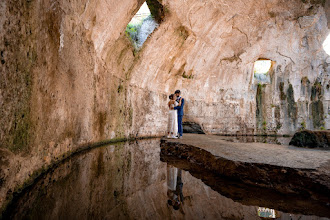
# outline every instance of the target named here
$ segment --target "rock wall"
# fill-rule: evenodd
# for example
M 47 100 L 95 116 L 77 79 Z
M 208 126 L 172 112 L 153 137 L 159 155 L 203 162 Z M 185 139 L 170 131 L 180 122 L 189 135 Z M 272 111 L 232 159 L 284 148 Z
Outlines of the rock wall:
M 148 54 L 143 59 L 142 65 L 134 68 L 131 83 L 152 90 L 164 91 L 168 94 L 176 88 L 181 88 L 186 99 L 186 120 L 198 122 L 209 133 L 238 134 L 261 134 L 265 133 L 292 134 L 302 127 L 313 129 L 329 129 L 328 108 L 329 90 L 328 82 L 329 64 L 330 58 L 322 48 L 322 44 L 329 32 L 325 10 L 323 6 L 324 2 L 292 1 L 288 3 L 281 1 L 264 1 L 260 2 L 244 1 L 244 8 L 241 1 L 224 2 L 176 1 L 162 1 L 169 11 L 168 19 L 158 29 L 144 48 L 143 55 Z M 260 58 L 272 59 L 273 63 L 269 75 L 270 83 L 263 83 L 253 76 L 253 63 Z M 140 72 L 152 72 L 141 79 L 138 73 Z M 157 51 L 157 60 L 152 58 L 156 45 Z
M 1 53 L 0 102 L 0 205 L 5 201 L 7 192 L 13 192 L 16 186 L 19 186 L 37 170 L 44 168 L 84 145 L 101 141 L 126 137 L 161 135 L 167 120 L 159 115 L 166 115 L 165 96 L 160 93 L 130 86 L 128 72 L 139 60 L 124 32 L 127 24 L 142 4 L 142 1 L 123 1 L 119 3 L 114 1 L 68 1 L 44 0 L 38 1 L 8 0 L 0 2 L 0 49 Z M 159 120 L 152 120 L 157 112 Z M 151 103 L 156 110 L 150 109 Z
M 291 134 L 303 126 L 310 129 L 330 128 L 328 113 L 330 94 L 329 87 L 330 57 L 322 50 L 322 44 L 328 33 L 329 2 L 313 0 L 307 1 L 296 0 L 288 2 L 283 0 L 241 1 L 174 1 L 162 0 L 162 16 L 158 16 L 161 23 L 139 51 L 135 51 L 124 32 L 127 24 L 142 4 L 143 0 L 97 0 L 68 1 L 58 0 L 6 0 L 0 2 L 0 67 L 1 71 L 0 86 L 0 139 L 1 155 L 0 186 L 4 185 L 11 170 L 4 169 L 8 164 L 8 158 L 23 162 L 16 167 L 20 174 L 14 184 L 19 184 L 27 177 L 29 172 L 48 164 L 81 145 L 115 138 L 163 135 L 166 131 L 167 117 L 167 96 L 176 89 L 181 89 L 186 100 L 185 120 L 198 122 L 207 133 L 246 134 L 266 133 Z M 258 81 L 253 74 L 253 63 L 260 58 L 266 58 L 273 61 L 269 85 Z M 27 169 L 20 170 L 20 165 Z
M 135 51 L 124 33 L 126 25 L 143 2 L 127 0 L 110 7 L 114 3 L 107 1 L 66 2 L 62 1 L 33 1 L 2 1 L 1 6 L 1 66 L 2 70 L 1 87 L 1 146 L 14 151 L 29 151 L 33 148 L 47 148 L 63 143 L 72 145 L 125 136 L 161 135 L 166 129 L 166 107 L 167 95 L 177 89 L 181 89 L 186 100 L 186 119 L 199 122 L 208 133 L 251 133 L 276 132 L 282 134 L 293 133 L 304 124 L 308 129 L 329 128 L 328 107 L 329 91 L 328 78 L 330 57 L 322 50 L 322 44 L 329 31 L 327 27 L 327 3 L 315 1 L 309 2 L 296 0 L 286 4 L 278 0 L 260 2 L 246 1 L 243 8 L 240 1 L 203 3 L 198 1 L 163 1 L 165 15 L 160 26 L 147 41 L 141 51 Z M 253 74 L 253 63 L 260 58 L 273 60 L 269 83 L 260 82 Z
M 134 57 L 134 51 L 124 33 L 127 24 L 143 2 L 129 1 L 124 1 L 111 8 L 112 2 L 102 1 L 67 2 L 63 1 L 31 1 L 5 1 L 1 3 L 1 23 L 1 66 L 2 70 L 1 87 L 1 134 L 1 147 L 6 148 L 14 152 L 49 151 L 49 148 L 63 148 L 66 152 L 68 146 L 94 142 L 107 139 L 134 136 L 157 135 L 163 134 L 163 125 L 167 120 L 160 117 L 153 123 L 144 124 L 156 115 L 150 109 L 151 104 L 161 107 L 166 100 L 163 94 L 133 87 L 129 85 L 129 71 L 133 65 L 139 62 L 138 57 Z M 162 116 L 166 114 L 164 107 L 159 110 Z

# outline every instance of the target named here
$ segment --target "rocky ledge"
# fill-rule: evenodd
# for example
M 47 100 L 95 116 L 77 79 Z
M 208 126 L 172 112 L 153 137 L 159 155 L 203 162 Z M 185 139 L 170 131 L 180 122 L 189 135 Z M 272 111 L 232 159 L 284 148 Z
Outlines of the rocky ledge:
M 327 131 L 316 131 L 304 130 L 299 132 L 298 132 L 294 135 L 289 144 L 292 145 L 299 147 L 317 148 L 321 148 L 330 149 L 330 131 L 326 130 Z
M 183 132 L 186 133 L 187 133 L 204 134 L 205 134 L 205 133 L 199 124 L 194 122 L 192 122 L 186 121 L 182 123 L 183 127 Z
M 329 204 L 330 192 L 330 151 L 295 148 L 296 147 L 257 143 L 231 143 L 220 139 L 220 137 L 207 135 L 186 134 L 183 139 L 161 139 L 161 155 L 187 161 L 194 166 L 198 166 L 206 172 L 210 172 L 214 174 L 252 186 L 271 189 L 277 192 L 287 194 L 294 194 L 308 198 L 325 204 Z

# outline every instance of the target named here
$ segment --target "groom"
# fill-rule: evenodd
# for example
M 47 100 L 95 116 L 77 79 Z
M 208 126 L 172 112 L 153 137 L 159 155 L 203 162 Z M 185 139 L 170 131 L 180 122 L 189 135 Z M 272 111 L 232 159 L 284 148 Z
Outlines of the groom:
M 177 110 L 178 122 L 178 134 L 179 138 L 182 138 L 183 131 L 182 122 L 183 115 L 184 115 L 183 111 L 184 105 L 184 100 L 181 96 L 181 94 L 180 90 L 176 90 L 175 93 L 177 97 L 177 100 L 176 100 L 179 104 L 180 99 L 182 99 L 181 102 L 181 106 L 178 106 L 173 109 L 176 109 Z

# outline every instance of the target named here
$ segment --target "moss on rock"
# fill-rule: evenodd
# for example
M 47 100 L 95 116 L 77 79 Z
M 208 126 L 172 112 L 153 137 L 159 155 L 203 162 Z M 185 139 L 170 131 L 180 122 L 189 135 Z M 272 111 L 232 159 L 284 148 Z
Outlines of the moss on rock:
M 315 101 L 321 99 L 323 95 L 323 93 L 322 84 L 318 81 L 316 81 L 312 87 L 311 92 L 311 101 Z
M 319 100 L 311 103 L 312 115 L 313 124 L 315 128 L 319 128 L 324 125 L 324 116 L 323 118 L 324 113 L 323 106 L 323 102 Z
M 285 100 L 286 98 L 286 94 L 284 92 L 284 82 L 280 82 L 279 86 L 280 94 L 280 98 L 281 100 Z
M 263 129 L 263 132 L 265 132 L 264 125 L 263 125 L 265 121 L 265 115 L 263 111 L 264 100 L 265 96 L 265 90 L 264 92 L 265 85 L 258 84 L 257 88 L 256 99 L 256 125 L 257 129 Z
M 316 128 L 320 128 L 324 123 L 324 114 L 322 98 L 323 96 L 323 89 L 322 85 L 319 81 L 315 81 L 311 89 L 311 102 L 310 106 L 313 123 L 314 127 Z
M 288 110 L 288 114 L 289 118 L 290 118 L 295 122 L 296 122 L 298 114 L 297 104 L 296 103 L 294 97 L 294 92 L 292 84 L 289 84 L 289 87 L 287 91 L 287 98 Z

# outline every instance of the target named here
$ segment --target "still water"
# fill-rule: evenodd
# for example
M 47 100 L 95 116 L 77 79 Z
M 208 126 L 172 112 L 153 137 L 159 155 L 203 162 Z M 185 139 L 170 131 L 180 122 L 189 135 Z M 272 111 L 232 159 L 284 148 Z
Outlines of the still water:
M 224 185 L 231 185 L 224 180 L 217 179 L 213 181 L 202 180 L 193 176 L 190 172 L 179 168 L 160 156 L 160 139 L 152 139 L 106 146 L 94 149 L 74 156 L 64 162 L 55 169 L 45 175 L 15 200 L 5 214 L 5 219 L 135 219 L 266 219 L 258 216 L 266 216 L 278 219 L 324 220 L 329 218 L 312 215 L 304 215 L 297 213 L 291 214 L 275 210 L 270 207 L 263 207 L 264 203 L 258 204 L 259 199 L 254 199 L 255 206 L 243 204 L 239 200 L 224 196 L 215 190 L 217 183 Z M 251 194 L 246 190 L 241 193 L 238 189 L 236 193 L 243 199 Z M 284 207 L 286 202 L 292 205 L 296 201 L 283 201 Z M 212 182 L 213 188 L 203 182 Z M 272 202 L 268 201 L 271 207 Z

